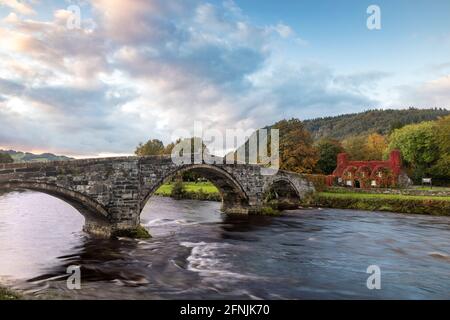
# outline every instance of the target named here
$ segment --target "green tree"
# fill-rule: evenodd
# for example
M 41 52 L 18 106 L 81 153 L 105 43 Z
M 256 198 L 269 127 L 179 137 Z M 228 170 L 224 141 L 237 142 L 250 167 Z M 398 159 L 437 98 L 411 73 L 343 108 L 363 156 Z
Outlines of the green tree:
M 302 122 L 297 119 L 293 119 L 289 120 L 282 120 L 273 125 L 272 129 L 279 129 L 280 169 L 301 173 L 311 173 L 313 170 L 318 160 L 318 155 L 317 151 L 314 147 L 312 138 L 309 132 L 304 127 Z
M 400 129 L 395 130 L 390 136 L 389 141 L 390 139 L 388 150 L 398 149 L 401 151 L 403 158 L 412 170 L 412 177 L 417 183 L 425 175 L 427 171 L 440 157 L 440 153 L 438 135 L 437 136 L 438 128 L 435 121 L 428 121 L 417 124 L 408 125 Z
M 448 185 L 450 181 L 450 154 L 444 154 L 446 155 L 442 155 L 440 159 L 428 170 L 428 172 L 431 176 L 440 180 L 446 180 Z
M 369 151 L 367 147 L 367 136 L 354 136 L 348 138 L 343 141 L 343 145 L 345 150 L 348 154 L 350 159 L 355 160 L 368 160 Z
M 445 116 L 436 121 L 437 130 L 436 132 L 437 140 L 439 143 L 439 152 L 440 156 L 436 163 L 432 166 L 428 172 L 431 176 L 438 179 L 447 181 L 447 184 L 450 183 L 450 116 Z
M 338 140 L 330 139 L 325 138 L 319 141 L 317 145 L 317 149 L 319 154 L 319 159 L 316 165 L 316 170 L 320 173 L 327 174 L 331 174 L 337 165 L 337 155 L 342 152 L 344 152 L 344 149 L 342 145 Z
M 4 153 L 0 153 L 0 163 L 13 163 L 14 161 L 12 157 L 8 154 Z
M 164 153 L 164 145 L 162 141 L 155 139 L 147 141 L 145 144 L 140 143 L 136 149 L 134 153 L 138 156 L 159 155 L 160 155 Z
M 186 191 L 182 180 L 180 176 L 173 184 L 171 192 L 171 197 L 175 199 L 182 199 Z
M 366 144 L 367 154 L 366 159 L 369 160 L 381 160 L 383 157 L 383 155 L 388 146 L 385 137 L 377 133 L 373 133 L 373 134 L 368 135 Z
M 441 154 L 450 155 L 450 115 L 441 118 L 436 121 L 437 129 L 437 138 L 439 142 L 439 146 Z

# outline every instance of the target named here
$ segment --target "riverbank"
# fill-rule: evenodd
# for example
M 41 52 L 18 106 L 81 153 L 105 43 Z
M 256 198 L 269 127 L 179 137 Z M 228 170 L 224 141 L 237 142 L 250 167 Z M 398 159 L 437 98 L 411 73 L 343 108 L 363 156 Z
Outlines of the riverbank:
M 437 194 L 430 194 L 421 190 L 422 194 L 417 190 L 396 190 L 379 189 L 366 191 L 361 189 L 334 188 L 322 192 L 318 192 L 303 199 L 300 203 L 301 206 L 308 207 L 322 207 L 342 209 L 349 209 L 373 211 L 389 211 L 398 213 L 417 214 L 450 216 L 450 196 L 446 193 L 449 189 L 437 188 L 432 192 L 441 192 Z M 221 196 L 218 189 L 211 182 L 183 182 L 183 192 L 177 196 L 181 199 L 203 200 L 212 201 L 221 201 Z M 154 194 L 166 197 L 171 197 L 174 184 L 164 184 Z M 269 205 L 262 214 L 271 215 L 277 215 L 281 209 L 277 210 L 275 204 Z
M 303 200 L 302 205 L 307 206 L 346 209 L 350 209 L 374 211 L 389 211 L 398 213 L 419 214 L 445 216 L 450 216 L 450 196 L 419 196 L 396 194 L 382 194 L 368 193 L 338 192 L 334 191 L 332 192 L 318 192 Z
M 357 188 L 335 187 L 329 187 L 322 191 L 340 193 L 345 193 L 382 194 L 401 195 L 418 196 L 441 197 L 450 197 L 450 188 L 444 187 L 430 187 L 415 186 L 408 188 L 375 188 L 363 189 Z

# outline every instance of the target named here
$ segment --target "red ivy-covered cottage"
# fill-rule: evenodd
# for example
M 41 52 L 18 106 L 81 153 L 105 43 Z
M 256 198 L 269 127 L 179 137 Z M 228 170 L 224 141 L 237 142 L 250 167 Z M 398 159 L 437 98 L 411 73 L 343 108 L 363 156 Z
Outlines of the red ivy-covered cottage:
M 360 188 L 383 187 L 392 187 L 403 186 L 409 184 L 410 180 L 402 169 L 402 165 L 401 154 L 399 150 L 394 150 L 390 153 L 388 161 L 349 161 L 347 153 L 340 153 L 337 157 L 337 166 L 331 175 L 327 176 L 327 182 L 328 186 L 337 185 Z

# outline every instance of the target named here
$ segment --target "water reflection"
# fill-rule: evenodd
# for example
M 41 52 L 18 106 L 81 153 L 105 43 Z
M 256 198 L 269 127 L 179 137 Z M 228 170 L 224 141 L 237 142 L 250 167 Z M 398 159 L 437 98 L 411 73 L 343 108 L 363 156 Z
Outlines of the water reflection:
M 309 298 L 450 298 L 450 246 L 450 219 L 445 217 L 410 216 L 387 213 L 374 213 L 345 210 L 307 210 L 291 212 L 282 217 L 228 216 L 220 213 L 218 202 L 176 201 L 166 198 L 153 198 L 144 210 L 141 219 L 154 237 L 144 241 L 127 239 L 111 240 L 93 239 L 81 232 L 83 218 L 76 210 L 59 200 L 43 194 L 28 192 L 11 192 L 0 197 L 0 278 L 9 280 L 36 297 L 133 299 L 232 298 L 294 299 Z M 82 290 L 67 290 L 64 279 L 68 265 L 80 265 L 82 272 Z M 372 264 L 380 265 L 382 272 L 382 290 L 371 291 L 366 288 L 366 268 Z

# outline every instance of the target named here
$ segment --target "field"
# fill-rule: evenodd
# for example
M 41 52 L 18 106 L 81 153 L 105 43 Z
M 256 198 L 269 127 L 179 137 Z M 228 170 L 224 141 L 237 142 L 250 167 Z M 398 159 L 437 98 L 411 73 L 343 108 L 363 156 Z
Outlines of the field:
M 219 191 L 212 183 L 208 182 L 184 182 L 183 184 L 186 192 L 189 193 L 195 193 L 202 192 L 206 194 L 219 194 Z M 173 184 L 167 183 L 161 186 L 155 193 L 156 195 L 165 196 L 170 196 L 172 190 Z

